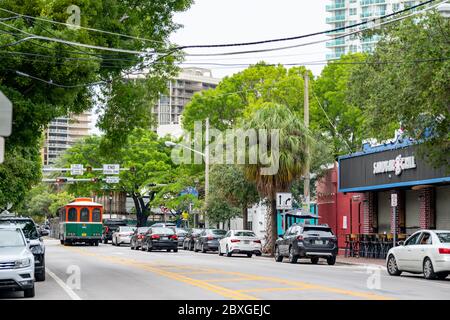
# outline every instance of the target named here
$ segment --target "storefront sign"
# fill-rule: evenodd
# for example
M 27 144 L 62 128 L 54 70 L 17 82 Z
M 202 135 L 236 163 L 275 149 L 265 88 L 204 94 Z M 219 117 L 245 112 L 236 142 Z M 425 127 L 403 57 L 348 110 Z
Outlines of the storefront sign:
M 377 174 L 389 172 L 394 172 L 397 176 L 401 174 L 403 170 L 411 169 L 416 168 L 415 156 L 403 157 L 399 154 L 395 159 L 391 160 L 375 162 L 373 164 L 373 174 Z

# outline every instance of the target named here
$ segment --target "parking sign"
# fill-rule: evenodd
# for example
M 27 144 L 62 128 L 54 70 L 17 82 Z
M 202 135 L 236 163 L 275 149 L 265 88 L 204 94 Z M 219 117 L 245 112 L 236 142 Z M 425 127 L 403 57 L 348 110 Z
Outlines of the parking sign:
M 71 167 L 71 175 L 83 175 L 84 171 L 84 166 L 81 164 L 72 164 Z
M 108 175 L 112 175 L 119 174 L 120 170 L 120 165 L 118 164 L 104 164 L 103 167 L 103 174 Z

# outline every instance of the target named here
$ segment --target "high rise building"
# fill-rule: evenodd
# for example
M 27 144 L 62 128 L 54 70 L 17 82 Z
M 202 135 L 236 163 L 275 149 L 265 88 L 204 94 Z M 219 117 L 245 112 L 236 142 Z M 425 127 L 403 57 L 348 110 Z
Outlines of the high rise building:
M 326 23 L 330 25 L 330 29 L 335 29 L 345 27 L 377 18 L 418 4 L 420 1 L 390 0 L 333 0 L 325 7 L 330 16 L 326 18 Z M 376 35 L 369 37 L 361 38 L 361 34 L 356 34 L 341 38 L 334 38 L 347 32 L 356 30 L 360 27 L 342 30 L 328 33 L 332 40 L 326 43 L 326 47 L 332 51 L 326 57 L 327 60 L 339 59 L 343 54 L 359 52 L 370 52 L 374 49 L 376 42 L 380 39 Z M 367 26 L 361 26 L 362 29 Z
M 173 80 L 168 82 L 168 94 L 166 95 L 162 94 L 158 100 L 152 111 L 156 118 L 157 122 L 157 131 L 159 135 L 171 134 L 175 136 L 181 135 L 181 131 L 180 116 L 186 104 L 191 100 L 194 93 L 213 88 L 215 88 L 220 81 L 220 79 L 213 77 L 211 70 L 202 68 L 196 68 L 183 68 L 179 75 Z
M 50 122 L 48 127 L 45 131 L 45 137 L 44 146 L 42 151 L 43 161 L 43 165 L 52 165 L 58 156 L 64 151 L 72 146 L 76 141 L 89 135 L 91 120 L 91 113 L 86 112 L 79 115 L 73 115 L 69 117 L 59 117 L 54 119 Z

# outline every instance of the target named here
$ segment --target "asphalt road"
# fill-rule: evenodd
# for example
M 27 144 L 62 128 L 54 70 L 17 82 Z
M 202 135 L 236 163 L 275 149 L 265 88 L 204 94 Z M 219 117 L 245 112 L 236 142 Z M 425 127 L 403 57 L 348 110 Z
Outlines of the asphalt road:
M 294 265 L 287 262 L 277 263 L 272 259 L 261 257 L 248 258 L 243 256 L 221 257 L 216 253 L 197 253 L 181 250 L 176 253 L 132 251 L 128 246 L 115 247 L 109 244 L 97 247 L 83 246 L 63 246 L 54 240 L 46 240 L 47 281 L 36 283 L 36 299 L 157 299 L 168 300 L 243 299 L 247 300 L 268 299 L 286 300 L 293 299 L 450 299 L 450 277 L 442 281 L 426 281 L 419 275 L 389 276 L 384 267 L 355 265 L 342 265 L 328 266 L 325 261 L 313 266 L 307 259 Z M 0 298 L 21 298 L 23 293 L 1 292 Z

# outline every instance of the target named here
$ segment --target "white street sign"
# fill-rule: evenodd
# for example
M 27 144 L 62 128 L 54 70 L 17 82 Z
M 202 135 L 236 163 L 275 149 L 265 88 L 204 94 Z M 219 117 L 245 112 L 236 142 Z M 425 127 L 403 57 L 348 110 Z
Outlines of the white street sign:
M 118 174 L 119 174 L 120 170 L 120 165 L 118 164 L 104 164 L 103 167 L 103 174 L 108 175 L 113 174 L 111 175 Z
M 0 137 L 0 164 L 3 163 L 4 159 L 4 138 L 2 137 Z
M 288 210 L 292 209 L 292 194 L 290 193 L 277 193 L 276 196 L 276 208 L 280 210 Z
M 72 164 L 71 167 L 71 175 L 83 175 L 84 171 L 84 166 L 81 164 Z
M 5 137 L 10 136 L 12 128 L 12 112 L 13 108 L 12 104 L 8 98 L 0 91 L 0 136 L 1 136 Z
M 391 193 L 391 207 L 397 207 L 398 205 L 398 199 L 397 194 L 393 193 L 392 195 Z
M 117 176 L 110 176 L 106 177 L 106 183 L 111 184 L 116 184 L 120 182 L 120 178 Z

